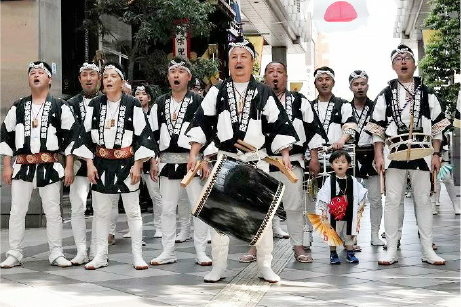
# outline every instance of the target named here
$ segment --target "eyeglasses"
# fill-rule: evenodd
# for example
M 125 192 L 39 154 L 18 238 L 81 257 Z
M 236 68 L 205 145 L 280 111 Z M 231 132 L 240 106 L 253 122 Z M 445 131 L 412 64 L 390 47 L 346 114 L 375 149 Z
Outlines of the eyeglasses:
M 406 56 L 404 57 L 397 57 L 394 59 L 394 63 L 395 62 L 399 63 L 402 62 L 404 59 L 405 61 L 406 62 L 414 59 L 410 56 Z

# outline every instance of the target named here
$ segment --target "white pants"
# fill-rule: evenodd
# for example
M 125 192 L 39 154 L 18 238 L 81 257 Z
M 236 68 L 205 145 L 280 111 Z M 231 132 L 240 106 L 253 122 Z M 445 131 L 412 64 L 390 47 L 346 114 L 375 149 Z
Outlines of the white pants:
M 69 198 L 71 205 L 71 222 L 74 239 L 77 250 L 77 253 L 86 253 L 86 229 L 85 214 L 86 204 L 88 196 L 90 189 L 90 182 L 87 177 L 79 176 L 75 176 L 73 182 L 70 186 Z
M 96 223 L 96 234 L 95 238 L 96 242 L 96 253 L 95 257 L 105 259 L 107 258 L 109 226 L 109 222 L 112 209 L 114 206 L 114 199 L 118 199 L 118 194 L 105 194 L 94 191 L 92 192 L 94 213 L 94 223 Z M 133 255 L 136 256 L 141 255 L 142 247 L 142 220 L 139 202 L 139 191 L 119 194 L 122 199 L 124 208 L 127 216 L 129 228 L 131 234 L 132 248 Z
M 266 229 L 258 244 L 255 246 L 257 251 L 256 255 L 257 259 L 257 265 L 259 269 L 266 267 L 271 269 L 271 263 L 273 258 L 272 254 L 273 246 L 273 236 L 272 221 L 267 224 Z M 225 268 L 227 267 L 227 263 L 229 244 L 230 240 L 228 236 L 224 234 L 219 233 L 213 228 L 211 229 L 212 241 L 212 256 L 213 266 L 219 266 Z
M 370 204 L 370 211 L 371 233 L 373 235 L 378 235 L 383 213 L 382 199 L 380 190 L 380 176 L 376 175 L 375 176 L 371 176 L 364 180 L 366 186 L 368 190 L 368 200 Z
M 183 232 L 189 234 L 191 229 L 191 222 L 192 218 L 191 211 L 191 206 L 188 198 L 186 189 L 180 189 L 180 192 L 178 204 L 177 221 L 179 222 L 180 232 Z
M 28 182 L 21 180 L 12 180 L 12 184 L 11 189 L 12 199 L 9 224 L 9 242 L 10 248 L 7 254 L 12 256 L 21 261 L 23 257 L 23 241 L 25 233 L 25 219 L 31 197 L 32 192 L 36 187 L 35 178 L 33 182 Z M 59 257 L 63 256 L 62 245 L 62 220 L 60 206 L 60 194 L 61 180 L 60 181 L 38 188 L 47 223 L 46 226 L 49 249 L 50 249 L 49 262 L 52 263 Z
M 438 203 L 440 202 L 440 198 L 441 184 L 443 182 L 445 186 L 455 211 L 459 211 L 459 204 L 457 199 L 456 198 L 456 189 L 454 185 L 453 177 L 452 173 L 448 173 L 443 177 L 439 180 L 436 181 L 437 187 L 437 193 L 432 194 L 431 201 L 434 203 Z
M 296 183 L 292 183 L 282 172 L 271 172 L 270 175 L 281 182 L 285 185 L 285 191 L 282 198 L 283 204 L 287 217 L 287 226 L 290 237 L 290 243 L 294 246 L 303 246 L 303 229 L 305 220 L 303 214 L 303 198 L 302 196 L 303 190 L 302 186 L 303 170 L 300 166 L 293 166 L 293 171 L 299 179 Z
M 407 170 L 391 168 L 386 170 L 386 187 L 387 191 L 386 200 L 384 211 L 384 220 L 385 228 L 388 244 L 388 251 L 395 253 L 397 249 L 397 243 L 399 238 L 400 210 L 402 196 L 405 191 L 406 186 L 407 174 L 409 174 L 414 195 L 415 211 L 418 222 L 418 227 L 420 235 L 420 239 L 423 249 L 432 249 L 432 237 L 433 233 L 432 226 L 433 219 L 430 201 L 430 174 L 428 171 L 414 170 Z
M 175 248 L 176 226 L 176 211 L 178 204 L 180 193 L 183 188 L 180 184 L 181 179 L 175 180 L 164 177 L 160 177 L 160 191 L 162 198 L 162 212 L 161 216 L 162 234 L 162 240 L 163 250 L 167 252 L 173 252 Z M 194 217 L 194 245 L 197 252 L 205 252 L 207 240 L 208 225 L 199 219 Z M 197 200 L 199 199 L 202 188 L 199 178 L 193 178 L 186 189 L 191 209 L 195 206 Z
M 336 221 L 336 231 L 338 235 L 344 242 L 346 246 L 353 246 L 354 244 L 354 236 L 352 235 L 348 235 L 347 232 L 347 221 Z
M 120 195 L 118 194 L 106 194 L 110 197 L 112 204 L 112 206 L 110 215 L 109 230 L 109 234 L 116 236 L 115 235 L 116 231 L 116 227 L 119 213 L 119 209 L 118 202 L 119 204 Z
M 161 216 L 162 204 L 162 200 L 159 188 L 159 180 L 156 182 L 151 179 L 149 174 L 142 174 L 142 179 L 145 183 L 147 187 L 149 195 L 151 198 L 153 205 L 153 213 L 154 225 L 156 229 L 161 229 Z

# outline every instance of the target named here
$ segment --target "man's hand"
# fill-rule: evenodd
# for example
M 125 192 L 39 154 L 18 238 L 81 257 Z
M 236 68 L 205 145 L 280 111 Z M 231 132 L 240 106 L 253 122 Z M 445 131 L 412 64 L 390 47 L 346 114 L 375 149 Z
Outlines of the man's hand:
M 74 179 L 74 174 L 72 165 L 68 165 L 65 167 L 64 176 L 64 184 L 65 186 L 69 186 L 73 183 Z
M 292 167 L 289 154 L 289 150 L 288 148 L 284 148 L 282 151 L 282 160 L 285 167 L 291 170 L 292 170 Z
M 377 173 L 380 174 L 384 172 L 384 165 L 383 148 L 384 144 L 381 142 L 375 142 L 374 145 L 374 160 Z
M 9 164 L 7 165 L 4 164 L 2 178 L 3 180 L 6 184 L 11 185 L 12 181 L 13 169 Z
M 187 171 L 191 171 L 190 170 L 195 168 L 197 161 L 197 156 L 202 146 L 202 144 L 198 143 L 192 143 L 191 145 L 191 149 L 189 154 L 189 158 L 187 166 Z
M 89 180 L 92 184 L 97 184 L 97 179 L 99 179 L 98 171 L 97 171 L 96 167 L 95 167 L 92 159 L 87 159 L 87 176 Z
M 210 166 L 208 161 L 203 161 L 201 169 L 201 179 L 203 180 L 209 177 L 211 170 L 210 171 Z
M 155 182 L 159 181 L 158 180 L 158 161 L 156 159 L 152 158 L 150 160 L 150 178 Z
M 343 148 L 345 143 L 340 137 L 340 139 L 331 145 L 332 149 L 338 150 Z
M 131 183 L 133 185 L 137 184 L 140 180 L 141 178 L 141 174 L 142 164 L 143 164 L 141 160 L 136 160 L 130 171 Z
M 432 171 L 438 173 L 440 169 L 441 165 L 440 158 L 438 155 L 432 155 L 431 166 Z

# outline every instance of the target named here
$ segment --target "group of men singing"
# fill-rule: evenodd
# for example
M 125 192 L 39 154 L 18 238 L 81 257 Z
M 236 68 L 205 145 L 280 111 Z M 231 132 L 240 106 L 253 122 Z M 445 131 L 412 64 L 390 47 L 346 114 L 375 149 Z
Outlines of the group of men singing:
M 192 77 L 189 61 L 177 58 L 170 60 L 167 69 L 171 92 L 157 98 L 150 109 L 152 93 L 147 85 L 136 86 L 135 97 L 122 92 L 126 74 L 118 63 L 107 63 L 102 69 L 94 64 L 83 63 L 78 75 L 83 91 L 68 101 L 52 97 L 49 93 L 52 79 L 51 68 L 43 61 L 31 62 L 28 71 L 31 95 L 14 102 L 1 127 L 0 154 L 4 155 L 2 179 L 13 187 L 9 232 L 10 249 L 0 267 L 9 268 L 22 264 L 26 213 L 33 188 L 38 188 L 46 216 L 50 264 L 62 267 L 84 264 L 87 270 L 108 266 L 108 239 L 111 210 L 120 196 L 123 201 L 131 237 L 134 269 L 141 270 L 149 268 L 142 256 L 142 221 L 139 203 L 139 189 L 141 177 L 145 180 L 151 196 L 161 194 L 161 204 L 154 204 L 154 211 L 161 211 L 161 227 L 163 252 L 150 261 L 150 265 L 162 265 L 175 262 L 176 211 L 181 192 L 184 188 L 192 208 L 199 198 L 202 187 L 199 181 L 209 175 L 211 167 L 205 162 L 200 177 L 195 177 L 185 189 L 179 182 L 200 159 L 206 160 L 220 152 L 239 159 L 245 155 L 234 146 L 237 140 L 243 140 L 268 155 L 277 157 L 301 179 L 307 170 L 315 176 L 320 172 L 318 149 L 328 143 L 334 149 L 342 149 L 347 143 L 355 144 L 357 151 L 356 176 L 363 179 L 369 191 L 372 246 L 385 245 L 379 236 L 382 208 L 378 173 L 386 172 L 386 202 L 384 212 L 384 225 L 387 242 L 387 253 L 378 261 L 381 266 L 397 262 L 399 214 L 408 175 L 412 185 L 423 253 L 422 260 L 432 264 L 445 264 L 444 260 L 435 253 L 432 247 L 432 216 L 430 198 L 430 172 L 440 169 L 440 143 L 442 132 L 449 124 L 434 93 L 414 75 L 416 64 L 412 49 L 400 44 L 391 54 L 392 67 L 397 75 L 373 102 L 367 97 L 368 75 L 363 69 L 352 72 L 348 81 L 355 98 L 350 102 L 333 95 L 332 90 L 336 81 L 334 72 L 329 66 L 315 69 L 314 76 L 318 97 L 312 102 L 299 93 L 287 91 L 287 68 L 282 62 L 270 62 L 265 69 L 265 84 L 256 81 L 252 74 L 256 51 L 250 42 L 242 38 L 229 44 L 228 63 L 230 78 L 212 86 L 204 98 L 187 89 Z M 296 262 L 313 262 L 311 250 L 303 245 L 303 231 L 305 223 L 302 180 L 292 184 L 281 172 L 254 156 L 253 160 L 245 159 L 285 184 L 286 188 L 283 199 L 288 231 Z M 225 277 L 230 237 L 211 229 L 211 260 L 206 253 L 208 225 L 194 217 L 194 243 L 196 251 L 196 263 L 203 266 L 213 265 L 212 269 L 204 278 L 206 282 L 216 282 Z M 433 155 L 412 161 L 388 161 L 384 143 L 386 139 L 408 131 L 412 115 L 414 129 L 432 136 Z M 246 262 L 256 261 L 260 277 L 269 282 L 278 282 L 281 278 L 271 269 L 273 242 L 273 232 L 270 224 L 258 244 L 241 259 Z M 70 262 L 63 254 L 61 233 L 60 188 L 62 177 L 66 186 L 70 186 L 71 221 L 77 253 Z M 85 204 L 91 188 L 94 213 L 91 248 L 88 255 L 86 240 Z M 314 212 L 315 203 L 309 202 L 307 211 Z M 102 77 L 103 92 L 98 86 Z M 59 159 L 61 154 L 65 155 L 64 163 Z

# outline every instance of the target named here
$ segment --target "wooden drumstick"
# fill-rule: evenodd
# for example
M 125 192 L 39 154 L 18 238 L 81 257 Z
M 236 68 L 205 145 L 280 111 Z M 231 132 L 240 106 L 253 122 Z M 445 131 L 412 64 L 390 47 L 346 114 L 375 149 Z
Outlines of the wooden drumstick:
M 437 172 L 435 169 L 432 174 L 433 174 L 433 182 L 434 190 L 434 194 L 437 194 L 438 190 L 437 183 Z
M 278 158 L 267 157 L 263 159 L 270 164 L 275 166 L 279 168 L 279 169 L 291 182 L 296 183 L 298 180 L 298 178 L 291 169 L 287 168 L 283 163 L 283 160 Z
M 382 195 L 385 193 L 385 184 L 384 175 L 384 171 L 380 172 L 380 191 Z
M 200 169 L 202 168 L 204 161 L 201 161 L 197 162 L 194 169 L 189 170 L 189 171 L 180 182 L 181 186 L 186 187 L 191 181 Z
M 269 157 L 265 157 L 263 160 L 267 162 L 272 165 L 276 166 L 291 182 L 296 183 L 298 180 L 298 178 L 291 169 L 287 168 L 283 163 L 282 159 Z M 256 152 L 257 150 L 255 147 L 241 140 L 237 140 L 237 143 L 234 144 L 235 147 L 245 152 Z

